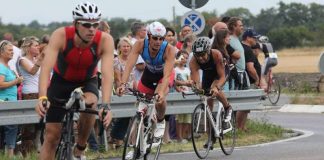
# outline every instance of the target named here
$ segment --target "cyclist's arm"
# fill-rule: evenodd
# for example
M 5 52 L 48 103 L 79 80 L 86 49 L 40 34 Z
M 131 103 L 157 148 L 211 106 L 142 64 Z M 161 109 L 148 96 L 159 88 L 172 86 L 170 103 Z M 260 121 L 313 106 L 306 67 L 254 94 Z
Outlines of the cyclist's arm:
M 143 49 L 144 44 L 144 40 L 139 40 L 137 41 L 136 41 L 132 48 L 127 61 L 124 72 L 123 72 L 121 80 L 121 84 L 124 84 L 128 82 L 129 76 L 134 67 L 135 64 L 140 54 Z
M 191 60 L 190 61 L 189 65 L 190 71 L 190 77 L 193 82 L 197 85 L 199 85 L 199 86 L 196 87 L 199 87 L 200 86 L 200 78 L 199 70 L 200 68 L 195 57 L 193 56 Z
M 173 47 L 174 46 L 168 45 L 165 52 L 164 57 L 165 63 L 163 73 L 163 77 L 161 85 L 161 90 L 162 88 L 163 92 L 166 90 L 169 84 L 170 78 L 171 77 L 174 66 L 175 60 L 175 48 Z
M 111 93 L 112 95 L 113 76 L 113 71 L 114 73 L 113 66 L 113 59 L 114 45 L 113 38 L 108 34 L 102 34 L 101 43 L 102 48 L 101 61 L 102 62 L 101 64 L 102 84 L 102 103 L 110 103 Z
M 222 86 L 225 84 L 226 79 L 225 74 L 225 67 L 222 54 L 221 54 L 219 50 L 213 49 L 212 50 L 212 54 L 217 72 L 217 73 L 219 77 L 219 79 L 214 81 L 215 84 L 218 89 L 223 87 Z
M 64 28 L 60 28 L 53 32 L 53 33 L 51 36 L 48 46 L 46 47 L 44 52 L 45 56 L 42 63 L 39 78 L 39 97 L 43 96 L 47 96 L 47 89 L 50 76 L 50 74 L 57 60 L 57 57 L 60 50 L 64 48 L 65 38 L 65 32 Z

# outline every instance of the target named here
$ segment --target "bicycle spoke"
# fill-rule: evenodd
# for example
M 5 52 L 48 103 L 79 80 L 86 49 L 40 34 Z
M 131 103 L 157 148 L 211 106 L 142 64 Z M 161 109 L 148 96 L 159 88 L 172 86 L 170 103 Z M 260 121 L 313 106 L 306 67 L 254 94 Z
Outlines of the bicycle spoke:
M 271 86 L 267 88 L 269 88 L 268 95 L 269 100 L 271 103 L 271 104 L 275 105 L 279 100 L 281 91 L 281 87 L 280 86 L 279 81 L 278 81 L 274 78 L 273 77 L 272 82 L 273 83 L 269 84 Z
M 219 143 L 224 154 L 226 155 L 230 155 L 233 151 L 235 146 L 236 140 L 236 114 L 234 111 L 232 114 L 231 121 L 229 122 L 224 122 L 224 113 L 222 113 L 221 117 L 222 126 L 221 124 L 222 130 L 221 134 L 219 138 Z
M 124 143 L 123 158 L 121 159 L 126 160 L 134 160 L 140 157 L 141 156 L 140 149 L 140 144 L 141 138 L 140 134 L 138 134 L 141 129 L 140 125 L 140 120 L 138 116 L 134 116 L 131 121 L 128 128 L 127 133 L 126 139 L 125 139 Z
M 192 119 L 191 136 L 194 149 L 197 156 L 202 159 L 206 158 L 212 146 L 211 133 L 211 127 L 209 122 L 205 116 L 204 106 L 205 105 L 201 104 L 197 106 L 192 114 Z M 207 121 L 207 125 L 206 123 Z

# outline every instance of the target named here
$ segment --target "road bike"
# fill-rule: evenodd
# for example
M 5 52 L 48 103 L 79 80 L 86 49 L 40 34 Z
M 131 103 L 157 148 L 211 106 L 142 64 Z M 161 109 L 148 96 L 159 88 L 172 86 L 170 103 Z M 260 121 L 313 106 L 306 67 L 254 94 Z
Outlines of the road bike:
M 135 96 L 137 100 L 136 105 L 138 109 L 133 117 L 130 122 L 128 127 L 126 137 L 124 142 L 124 146 L 122 160 L 133 160 L 137 159 L 144 158 L 144 160 L 150 160 L 148 159 L 157 160 L 159 155 L 162 143 L 162 138 L 154 137 L 154 133 L 156 126 L 157 121 L 156 117 L 155 100 L 155 95 L 150 95 L 142 93 L 134 89 L 127 88 L 129 94 Z
M 62 127 L 61 134 L 61 138 L 58 146 L 56 152 L 55 159 L 60 160 L 72 160 L 73 158 L 73 151 L 72 151 L 75 141 L 74 128 L 73 130 L 75 113 L 81 113 L 94 114 L 98 115 L 98 111 L 97 110 L 89 109 L 84 100 L 82 99 L 83 93 L 80 86 L 80 88 L 76 88 L 71 94 L 69 100 L 54 99 L 58 102 L 51 104 L 51 107 L 59 107 L 65 109 L 66 111 L 63 122 Z M 42 105 L 46 106 L 46 100 Z M 105 116 L 106 111 L 104 111 L 103 116 Z
M 272 72 L 272 68 L 270 68 L 266 76 L 267 76 L 267 82 L 266 80 L 267 85 L 267 89 L 265 90 L 266 96 L 267 96 L 269 100 L 272 105 L 276 105 L 279 100 L 281 92 L 281 87 L 279 81 L 273 76 Z
M 218 107 L 217 112 L 211 111 L 207 103 L 207 99 L 211 98 L 211 94 L 203 90 L 193 89 L 193 93 L 183 93 L 183 96 L 190 95 L 199 95 L 201 99 L 201 103 L 196 106 L 192 114 L 191 135 L 192 142 L 194 150 L 197 156 L 201 159 L 203 159 L 207 157 L 210 150 L 212 150 L 214 146 L 213 146 L 217 139 L 219 140 L 219 144 L 222 150 L 225 155 L 230 155 L 233 151 L 235 146 L 236 140 L 236 117 L 235 119 L 236 112 L 234 111 L 226 116 L 224 107 L 223 107 L 222 103 L 218 101 Z

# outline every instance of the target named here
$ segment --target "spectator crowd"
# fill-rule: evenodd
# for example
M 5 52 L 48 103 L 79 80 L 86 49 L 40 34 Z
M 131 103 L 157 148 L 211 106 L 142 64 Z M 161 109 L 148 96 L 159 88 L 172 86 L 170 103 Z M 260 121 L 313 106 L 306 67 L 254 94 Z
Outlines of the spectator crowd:
M 269 56 L 269 52 L 274 52 L 273 48 L 266 36 L 261 36 L 252 28 L 248 28 L 244 29 L 244 25 L 241 19 L 237 17 L 224 17 L 212 27 L 209 37 L 212 49 L 216 49 L 221 53 L 223 62 L 225 65 L 226 82 L 221 89 L 225 91 L 253 89 L 260 88 L 265 89 L 267 88 L 265 79 L 268 69 L 276 64 L 277 60 Z M 38 99 L 38 82 L 42 61 L 46 52 L 46 46 L 49 42 L 50 36 L 45 34 L 41 39 L 31 35 L 16 42 L 11 33 L 5 33 L 0 44 L 0 101 L 10 101 Z M 192 45 L 198 37 L 193 32 L 191 26 L 182 26 L 181 30 L 178 34 L 172 27 L 166 27 L 165 41 L 175 47 L 176 51 L 176 59 L 173 73 L 175 78 L 174 83 L 170 88 L 170 92 L 190 92 L 192 82 L 191 78 L 191 68 L 189 68 L 189 64 L 193 56 Z M 39 151 L 40 147 L 40 131 L 42 126 L 31 124 L 26 125 L 13 125 L 1 126 L 1 139 L 0 148 L 5 149 L 8 156 L 11 157 L 18 153 L 25 157 L 34 150 Z M 121 37 L 115 37 L 115 42 L 114 61 L 113 65 L 114 71 L 114 89 L 121 85 L 121 78 L 125 70 L 126 63 L 133 47 L 134 43 L 138 40 L 146 38 L 147 34 L 146 24 L 139 22 L 134 22 L 130 28 L 131 33 Z M 191 127 L 191 114 L 182 114 L 178 115 L 169 115 L 165 117 L 166 123 L 166 128 L 162 143 L 188 143 L 191 137 L 190 131 Z M 109 134 L 107 138 L 111 149 L 117 149 L 121 147 L 125 136 L 130 118 L 115 118 L 107 130 Z M 144 59 L 139 56 L 135 66 L 130 75 L 127 83 L 129 87 L 136 88 L 145 67 Z M 91 151 L 97 152 L 99 148 L 98 127 L 97 122 L 92 131 L 88 141 L 88 146 Z M 237 113 L 237 129 L 248 132 L 246 125 L 247 118 L 249 111 L 241 111 Z M 105 21 L 101 21 L 98 27 L 100 31 L 109 33 L 113 31 Z M 265 55 L 266 61 L 262 66 L 258 60 L 262 51 Z M 99 90 L 100 88 L 100 70 L 98 74 L 99 80 Z M 199 69 L 200 77 L 202 77 L 203 71 Z

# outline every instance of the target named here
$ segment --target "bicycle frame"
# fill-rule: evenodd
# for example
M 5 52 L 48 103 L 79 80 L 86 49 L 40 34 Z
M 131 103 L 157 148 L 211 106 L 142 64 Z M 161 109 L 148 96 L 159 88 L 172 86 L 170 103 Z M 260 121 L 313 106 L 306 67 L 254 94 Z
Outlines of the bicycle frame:
M 201 96 L 202 103 L 204 104 L 204 110 L 207 112 L 204 112 L 204 121 L 205 119 L 204 126 L 204 130 L 207 131 L 207 119 L 208 117 L 209 121 L 212 125 L 211 125 L 214 131 L 214 137 L 220 137 L 221 133 L 221 122 L 219 121 L 221 114 L 221 113 L 224 109 L 224 108 L 221 102 L 218 102 L 218 108 L 216 116 L 216 120 L 214 120 L 212 113 L 208 105 L 207 100 L 210 97 L 205 96 Z M 233 127 L 231 123 L 229 123 L 230 125 L 229 129 L 223 130 L 222 134 L 224 134 L 232 130 Z M 200 112 L 198 120 L 198 124 L 200 124 L 201 117 L 201 113 Z M 199 129 L 197 128 L 196 128 L 197 130 Z
M 149 96 L 142 93 L 136 90 L 129 88 L 127 88 L 129 92 L 127 94 L 135 96 L 137 100 L 137 109 L 136 113 L 131 122 L 128 129 L 124 147 L 123 155 L 123 159 L 127 159 L 136 157 L 137 158 L 144 156 L 144 159 L 147 159 L 147 156 L 150 157 L 150 153 L 153 153 L 151 149 L 155 147 L 155 144 L 158 144 L 157 151 L 155 156 L 155 160 L 158 156 L 160 147 L 161 147 L 161 138 L 155 138 L 154 135 L 155 125 L 157 122 L 156 114 L 155 101 L 154 95 Z M 128 156 L 130 152 L 133 155 Z
M 139 144 L 140 141 L 141 150 L 145 155 L 147 150 L 146 150 L 149 146 L 146 142 L 147 142 L 148 134 L 150 133 L 150 129 L 152 129 L 153 124 L 156 123 L 156 119 L 155 117 L 156 111 L 154 102 L 152 103 L 144 103 L 140 101 L 139 102 L 138 106 L 138 110 L 136 113 L 139 117 L 140 115 L 140 121 L 139 126 L 144 126 L 143 127 L 143 128 L 141 127 L 141 130 L 138 130 L 138 134 L 136 135 L 141 135 L 141 138 L 138 136 L 136 140 L 136 144 Z M 144 125 L 144 121 L 147 116 L 147 125 Z M 142 132 L 144 134 L 139 134 Z M 153 121 L 154 123 L 151 122 Z

